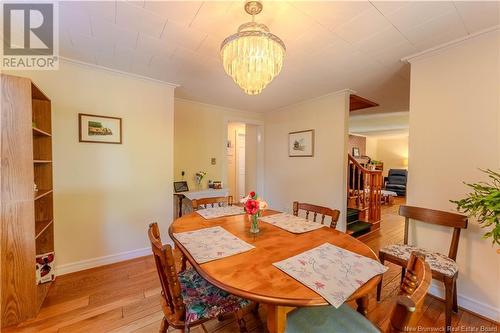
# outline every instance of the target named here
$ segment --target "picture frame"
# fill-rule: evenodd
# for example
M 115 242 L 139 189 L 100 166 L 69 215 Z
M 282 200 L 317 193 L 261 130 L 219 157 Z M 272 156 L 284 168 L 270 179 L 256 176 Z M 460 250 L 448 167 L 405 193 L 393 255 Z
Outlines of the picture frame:
M 188 186 L 187 181 L 175 181 L 174 184 L 174 192 L 177 193 L 181 192 L 185 192 L 189 191 L 189 187 Z
M 122 144 L 122 118 L 107 116 L 88 114 L 78 113 L 79 138 L 79 142 L 92 143 Z
M 352 153 L 353 157 L 360 157 L 360 151 L 358 147 L 353 147 L 352 149 Z
M 292 132 L 289 133 L 288 154 L 289 157 L 314 157 L 314 145 L 315 133 L 313 129 L 309 129 L 311 130 L 307 130 Z

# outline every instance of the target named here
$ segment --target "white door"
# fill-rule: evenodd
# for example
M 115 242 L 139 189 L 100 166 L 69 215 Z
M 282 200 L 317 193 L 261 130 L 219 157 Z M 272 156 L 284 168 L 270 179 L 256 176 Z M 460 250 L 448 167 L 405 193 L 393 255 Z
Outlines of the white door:
M 236 139 L 236 196 L 235 200 L 238 200 L 246 195 L 245 190 L 245 158 L 245 133 L 237 132 Z

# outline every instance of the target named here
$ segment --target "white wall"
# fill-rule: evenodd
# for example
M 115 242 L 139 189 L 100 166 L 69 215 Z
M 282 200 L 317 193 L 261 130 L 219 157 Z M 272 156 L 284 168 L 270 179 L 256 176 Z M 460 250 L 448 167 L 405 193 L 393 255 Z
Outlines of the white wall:
M 279 210 L 291 212 L 292 202 L 296 200 L 331 207 L 342 211 L 337 228 L 345 230 L 346 189 L 347 149 L 347 125 L 349 102 L 349 94 L 346 90 L 310 100 L 274 111 L 265 114 L 265 198 L 269 203 L 271 207 Z M 288 157 L 288 132 L 315 129 L 315 146 L 314 157 Z
M 237 153 L 236 149 L 237 143 L 237 133 L 245 133 L 245 124 L 241 123 L 229 123 L 227 131 L 227 140 L 231 143 L 231 147 L 227 147 L 227 186 L 226 186 L 229 190 L 229 194 L 236 200 L 238 199 L 237 194 L 237 159 L 236 161 Z
M 478 169 L 483 168 L 499 169 L 500 165 L 500 152 L 499 127 L 500 106 L 499 95 L 500 89 L 499 34 L 497 30 L 440 50 L 411 59 L 410 123 L 408 204 L 454 212 L 455 206 L 448 200 L 463 198 L 468 192 L 462 181 L 475 182 L 486 179 Z M 468 228 L 461 235 L 457 260 L 459 267 L 458 290 L 459 305 L 500 322 L 500 296 L 498 287 L 500 282 L 500 255 L 496 252 L 497 246 L 492 246 L 491 241 L 480 239 L 485 230 L 480 228 L 475 220 L 471 218 Z M 418 245 L 447 254 L 451 237 L 450 229 L 417 223 L 411 228 L 411 239 Z
M 172 214 L 173 148 L 173 102 L 174 88 L 166 84 L 138 78 L 84 65 L 62 61 L 58 71 L 25 71 L 12 74 L 31 77 L 52 101 L 53 119 L 53 142 L 55 226 L 55 250 L 59 273 L 80 269 L 97 264 L 150 253 L 146 227 L 153 221 L 158 221 L 165 238 Z M 123 144 L 78 143 L 78 113 L 115 116 L 123 118 Z
M 383 176 L 387 176 L 390 169 L 408 169 L 408 134 L 404 135 L 387 136 L 373 137 L 367 137 L 367 155 L 376 160 L 384 162 Z
M 194 175 L 197 171 L 207 171 L 205 181 L 212 180 L 221 180 L 227 183 L 226 158 L 227 126 L 229 122 L 244 122 L 253 121 L 257 123 L 263 120 L 263 113 L 249 112 L 175 98 L 174 130 L 175 134 L 174 151 L 174 178 L 180 181 L 182 169 L 186 172 L 185 180 L 187 180 L 190 188 L 195 188 Z M 211 165 L 211 157 L 216 157 L 216 165 Z
M 246 124 L 245 136 L 246 140 L 245 145 L 245 165 L 246 169 L 245 186 L 245 192 L 248 193 L 257 189 L 258 167 L 258 127 L 255 125 L 250 125 Z

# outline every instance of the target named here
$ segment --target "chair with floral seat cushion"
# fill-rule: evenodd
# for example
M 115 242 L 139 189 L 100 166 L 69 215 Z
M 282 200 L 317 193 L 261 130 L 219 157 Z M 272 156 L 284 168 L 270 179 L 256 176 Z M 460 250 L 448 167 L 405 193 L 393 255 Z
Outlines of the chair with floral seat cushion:
M 191 327 L 201 325 L 205 322 L 223 315 L 234 313 L 241 332 L 247 332 L 243 316 L 252 310 L 254 303 L 230 294 L 212 285 L 201 277 L 193 268 L 187 269 L 177 274 L 171 245 L 162 245 L 158 226 L 155 222 L 149 225 L 148 233 L 162 290 L 161 295 L 162 308 L 164 315 L 159 332 L 165 333 L 170 326 L 188 333 Z
M 345 303 L 336 309 L 332 306 L 310 307 L 299 308 L 289 313 L 287 317 L 286 329 L 286 333 L 353 333 L 358 332 L 369 333 L 392 332 L 406 332 L 417 331 L 417 324 L 420 318 L 423 302 L 431 282 L 432 275 L 430 265 L 426 263 L 424 255 L 414 252 L 410 257 L 404 279 L 401 285 L 400 292 L 391 308 L 390 312 L 386 319 L 377 326 L 371 322 L 364 316 Z
M 412 251 L 417 251 L 426 255 L 426 260 L 429 264 L 432 270 L 432 274 L 433 278 L 441 281 L 445 284 L 445 327 L 448 332 L 451 328 L 451 311 L 458 312 L 456 280 L 458 276 L 458 267 L 456 260 L 461 229 L 467 228 L 468 221 L 466 216 L 459 214 L 417 207 L 401 205 L 398 213 L 405 218 L 404 244 L 395 244 L 386 246 L 379 250 L 379 257 L 382 263 L 386 261 L 402 266 L 402 275 L 404 275 L 406 263 Z M 410 219 L 415 221 L 438 225 L 453 228 L 452 238 L 448 256 L 440 253 L 421 248 L 408 244 L 408 231 Z M 377 287 L 377 300 L 380 300 L 382 280 Z

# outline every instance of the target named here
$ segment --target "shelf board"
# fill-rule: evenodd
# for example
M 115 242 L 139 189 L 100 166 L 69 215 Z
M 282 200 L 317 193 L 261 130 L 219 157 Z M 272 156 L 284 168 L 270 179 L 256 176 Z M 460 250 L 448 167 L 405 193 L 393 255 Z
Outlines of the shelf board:
M 36 192 L 34 192 L 34 200 L 37 200 L 53 192 L 53 190 L 42 190 L 40 189 Z
M 36 221 L 35 224 L 35 239 L 37 239 L 53 222 L 53 220 L 44 220 L 42 221 Z
M 34 160 L 33 162 L 36 164 L 48 163 L 52 163 L 52 160 Z
M 33 130 L 33 134 L 37 136 L 46 136 L 51 137 L 51 134 L 47 132 L 34 127 L 31 129 Z

